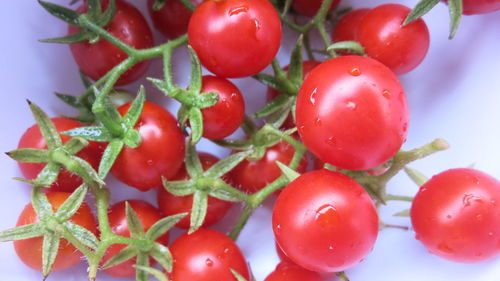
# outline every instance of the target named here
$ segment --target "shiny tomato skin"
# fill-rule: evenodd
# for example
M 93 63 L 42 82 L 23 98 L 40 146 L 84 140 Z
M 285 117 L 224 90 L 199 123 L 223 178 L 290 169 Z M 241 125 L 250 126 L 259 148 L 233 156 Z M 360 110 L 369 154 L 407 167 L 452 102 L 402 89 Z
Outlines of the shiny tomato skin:
M 153 5 L 156 0 L 148 0 L 148 10 L 153 22 L 155 28 L 167 38 L 170 39 L 174 39 L 186 33 L 188 25 L 192 12 L 179 0 L 169 0 L 165 3 L 161 9 L 157 11 L 153 10 Z M 193 5 L 197 6 L 203 2 L 203 0 L 189 0 Z
M 363 187 L 346 175 L 336 172 L 322 169 L 303 174 L 293 181 L 282 191 L 274 205 L 272 220 L 273 229 L 277 243 L 289 259 L 298 265 L 309 270 L 319 272 L 337 272 L 350 268 L 366 257 L 372 249 L 378 234 L 378 216 L 373 201 Z
M 325 280 L 319 273 L 307 270 L 301 267 L 290 262 L 282 262 L 277 265 L 275 270 L 269 275 L 268 275 L 264 281 L 321 281 Z
M 114 67 L 127 58 L 127 54 L 109 42 L 104 39 L 100 39 L 97 43 L 81 42 L 83 43 L 70 44 L 70 49 L 74 58 L 82 72 L 94 80 L 98 80 Z M 105 28 L 105 30 L 127 44 L 137 49 L 144 49 L 152 47 L 154 44 L 152 32 L 141 12 L 137 8 L 125 1 L 116 0 L 116 13 L 114 18 Z M 149 66 L 150 62 L 148 59 L 139 63 L 124 73 L 118 80 L 115 85 L 119 86 L 131 83 L 143 76 Z M 81 30 L 69 24 L 68 30 L 68 34 L 78 33 Z M 87 7 L 84 5 L 77 9 L 80 12 L 86 12 Z M 107 7 L 107 1 L 104 1 L 104 7 Z
M 269 65 L 278 51 L 281 41 L 281 22 L 278 14 L 273 5 L 268 0 L 206 0 L 194 12 L 188 25 L 188 37 L 189 43 L 197 53 L 202 65 L 217 76 L 228 78 L 237 78 L 246 77 L 256 74 Z
M 168 216 L 185 212 L 191 212 L 193 201 L 193 195 L 183 196 L 175 196 L 167 191 L 163 188 L 159 188 L 157 197 L 159 209 L 162 211 L 165 216 Z M 230 201 L 225 201 L 209 196 L 208 201 L 207 213 L 202 226 L 207 227 L 216 223 L 222 219 L 232 205 Z M 203 169 L 206 170 L 220 160 L 211 154 L 203 152 L 198 153 Z M 181 180 L 186 180 L 189 178 L 184 164 L 180 171 L 171 179 L 172 181 Z M 190 214 L 176 224 L 177 227 L 187 229 L 190 227 Z M 227 174 L 222 178 L 229 184 L 231 184 L 231 175 Z
M 187 280 L 206 281 L 238 281 L 231 272 L 231 268 L 243 276 L 246 280 L 250 280 L 250 274 L 248 266 L 242 253 L 234 241 L 225 235 L 217 231 L 208 229 L 201 228 L 190 235 L 186 233 L 181 236 L 169 247 L 174 260 L 172 273 L 170 275 L 171 281 L 183 281 Z
M 463 13 L 464 15 L 468 15 L 483 14 L 492 12 L 498 10 L 500 10 L 500 1 L 498 0 L 463 0 Z M 447 0 L 443 1 L 447 3 Z
M 389 160 L 400 148 L 406 138 L 409 115 L 404 89 L 397 78 L 387 67 L 373 59 L 357 56 L 344 56 L 325 61 L 314 69 L 305 80 L 298 94 L 296 115 L 299 134 L 307 148 L 317 157 L 323 161 L 342 169 L 359 170 L 368 170 L 379 166 Z
M 146 101 L 144 105 L 143 111 L 137 123 L 134 128 L 139 131 L 143 142 L 136 148 L 132 148 L 125 146 L 117 158 L 112 168 L 111 173 L 121 181 L 128 185 L 143 191 L 162 186 L 162 175 L 168 179 L 175 175 L 181 167 L 184 159 L 184 150 L 185 146 L 183 133 L 178 126 L 177 121 L 167 110 L 153 103 Z M 130 102 L 117 109 L 122 116 L 126 114 L 130 106 Z
M 145 201 L 139 200 L 126 200 L 114 204 L 108 211 L 109 221 L 112 230 L 115 234 L 126 237 L 130 237 L 130 232 L 128 226 L 126 215 L 126 207 L 125 203 L 128 202 L 132 208 L 137 214 L 141 223 L 146 231 L 159 220 L 163 218 L 163 216 L 157 208 Z M 131 277 L 135 275 L 135 270 L 134 266 L 136 262 L 136 258 L 133 258 L 122 263 L 103 270 L 108 274 L 117 277 Z M 109 247 L 103 258 L 104 262 L 117 254 L 128 245 L 123 244 L 114 244 Z M 169 236 L 168 232 L 156 239 L 155 241 L 163 245 L 167 245 Z M 154 260 L 150 259 L 150 263 L 154 264 Z
M 15 250 L 18 256 L 24 264 L 38 271 L 42 271 L 42 251 L 43 237 L 37 237 L 28 239 L 14 241 Z M 65 239 L 61 239 L 56 259 L 52 268 L 52 272 L 63 270 L 71 267 L 79 263 L 83 259 L 83 254 L 79 251 Z M 95 234 L 97 234 L 97 226 L 96 221 L 90 209 L 86 203 L 83 203 L 80 208 L 69 221 L 85 228 Z M 40 221 L 31 203 L 24 208 L 19 217 L 17 222 L 17 226 L 28 225 L 26 224 L 36 223 Z M 48 200 L 52 206 L 54 213 L 58 209 L 71 194 L 66 192 L 46 192 Z
M 371 9 L 365 8 L 360 9 L 356 9 L 351 11 L 346 14 L 337 22 L 332 31 L 332 39 L 334 42 L 345 41 L 357 41 L 357 35 L 360 24 L 363 18 Z
M 217 103 L 210 107 L 204 108 L 201 110 L 203 117 L 203 137 L 213 140 L 219 140 L 229 136 L 236 131 L 244 120 L 245 108 L 244 98 L 238 88 L 231 82 L 227 79 L 209 75 L 207 75 L 202 77 L 202 93 L 209 92 L 215 92 L 219 94 L 219 99 Z
M 63 167 L 57 179 L 50 187 L 50 191 L 72 192 L 83 182 L 80 176 L 69 172 L 65 169 Z M 25 148 L 48 149 L 45 140 L 42 135 L 38 125 L 34 124 L 32 127 L 28 128 L 21 138 L 18 144 L 18 149 Z M 89 145 L 85 147 L 75 155 L 86 161 L 97 171 L 105 146 L 104 143 L 89 141 Z M 65 117 L 56 117 L 51 119 L 55 126 L 58 132 L 62 132 L 85 126 L 82 123 Z M 35 179 L 46 164 L 44 163 L 36 163 L 18 162 L 20 168 L 23 175 L 27 179 Z M 63 142 L 64 143 L 71 139 L 71 137 L 60 135 Z
M 301 14 L 308 17 L 312 17 L 316 15 L 316 14 L 319 10 L 323 1 L 324 0 L 293 0 L 292 2 L 292 6 L 293 10 L 300 14 Z M 340 0 L 333 0 L 331 5 L 329 9 L 329 12 L 333 10 L 334 8 L 338 6 Z
M 419 19 L 403 27 L 402 24 L 412 9 L 399 4 L 385 4 L 372 9 L 365 15 L 359 25 L 357 35 L 357 39 L 365 49 L 367 55 L 379 61 L 388 67 L 396 74 L 404 74 L 414 69 L 422 62 L 426 55 L 430 44 L 430 37 L 428 28 L 423 20 Z
M 411 209 L 411 221 L 417 237 L 431 253 L 451 261 L 465 263 L 475 263 L 491 259 L 500 255 L 500 232 L 498 227 L 500 223 L 500 182 L 496 179 L 483 172 L 467 168 L 459 168 L 445 171 L 436 175 L 421 186 L 413 201 Z
M 279 177 L 282 173 L 279 167 L 277 166 L 276 161 L 279 161 L 288 166 L 293 157 L 295 150 L 291 145 L 284 141 L 280 141 L 275 145 L 267 149 L 264 155 L 260 160 L 254 161 L 244 160 L 233 169 L 231 174 L 235 184 L 242 191 L 249 193 L 255 193 Z M 303 157 L 300 162 L 297 171 L 302 174 L 307 168 L 307 158 Z

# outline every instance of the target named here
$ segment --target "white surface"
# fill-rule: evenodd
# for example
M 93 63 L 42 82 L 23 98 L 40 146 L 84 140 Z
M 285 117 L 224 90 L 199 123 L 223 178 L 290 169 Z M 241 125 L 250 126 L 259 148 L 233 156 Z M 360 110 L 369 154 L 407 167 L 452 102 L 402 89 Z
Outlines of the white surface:
M 441 4 L 425 18 L 431 32 L 431 48 L 423 64 L 411 73 L 401 77 L 407 93 L 411 111 L 410 131 L 404 148 L 410 149 L 439 137 L 445 138 L 452 145 L 449 150 L 410 165 L 430 176 L 451 167 L 465 167 L 475 162 L 477 168 L 500 178 L 500 166 L 498 162 L 500 154 L 500 45 L 500 12 L 482 16 L 464 17 L 456 38 L 452 41 L 447 41 L 448 19 L 446 7 Z M 82 89 L 68 46 L 38 43 L 37 39 L 65 35 L 67 25 L 47 14 L 35 1 L 4 1 L 0 14 L 1 51 L 0 56 L 0 88 L 3 100 L 0 115 L 1 142 L 0 151 L 8 151 L 16 148 L 19 137 L 34 122 L 24 100 L 29 98 L 53 115 L 72 112 L 51 94 L 55 91 L 77 95 Z M 352 281 L 377 281 L 424 280 L 428 281 L 457 280 L 500 281 L 500 259 L 480 264 L 468 265 L 448 262 L 429 254 L 415 238 L 413 233 L 394 229 L 382 230 L 373 251 L 364 262 L 347 272 Z M 257 210 L 238 241 L 250 263 L 257 279 L 262 281 L 277 263 L 270 221 L 271 208 L 269 202 Z M 4 155 L 0 155 L 0 194 L 0 230 L 14 226 L 18 215 L 29 199 L 29 187 L 10 178 L 21 175 L 16 163 Z M 16 256 L 11 243 L 0 243 L 0 280 L 40 280 L 41 275 L 23 265 Z M 264 103 L 265 88 L 249 79 L 235 81 L 246 95 L 249 113 Z M 403 175 L 398 175 L 389 185 L 390 193 L 413 195 L 418 188 Z M 408 207 L 408 203 L 392 203 L 382 209 L 382 219 L 388 223 L 409 225 L 408 218 L 393 218 L 392 214 Z M 154 193 L 140 193 L 111 181 L 112 188 L 124 190 L 119 194 L 114 193 L 113 201 L 135 197 L 155 202 Z M 85 280 L 85 268 L 83 264 L 66 272 L 52 274 L 49 280 L 60 281 Z M 187 59 L 183 52 L 174 62 L 179 81 L 185 85 L 187 77 L 181 74 L 189 70 L 189 64 L 181 65 L 181 59 Z M 149 89 L 148 97 L 166 105 L 175 112 L 176 105 L 165 98 L 146 83 Z M 203 149 L 223 156 L 227 152 L 204 142 Z M 292 44 L 286 44 L 281 51 L 282 65 L 289 63 L 286 55 Z M 156 62 L 148 75 L 159 76 L 160 63 Z M 355 7 L 366 7 L 365 1 L 358 0 L 349 2 Z M 100 274 L 98 280 L 113 280 L 108 275 Z M 371 7 L 388 1 L 369 1 Z M 417 0 L 400 2 L 413 7 Z M 132 1 L 144 8 L 146 1 Z M 68 4 L 69 0 L 60 0 L 55 2 Z M 139 82 L 129 87 L 134 90 Z M 157 42 L 164 39 L 156 35 Z

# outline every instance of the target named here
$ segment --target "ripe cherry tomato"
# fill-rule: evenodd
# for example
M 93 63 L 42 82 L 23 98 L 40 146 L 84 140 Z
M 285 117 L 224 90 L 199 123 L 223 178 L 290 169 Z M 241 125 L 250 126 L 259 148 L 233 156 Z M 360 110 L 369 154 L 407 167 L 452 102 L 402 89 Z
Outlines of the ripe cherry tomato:
M 80 176 L 69 172 L 63 168 L 60 173 L 57 179 L 50 187 L 50 191 L 55 191 L 72 192 L 83 183 Z M 19 142 L 18 148 L 26 148 L 47 149 L 46 143 L 40 131 L 39 127 L 35 124 L 24 132 Z M 90 163 L 93 168 L 97 170 L 105 147 L 104 143 L 89 141 L 89 145 L 85 147 L 75 155 Z M 26 179 L 35 179 L 46 164 L 44 163 L 36 163 L 18 162 L 20 168 L 23 175 Z M 62 132 L 84 126 L 84 125 L 77 121 L 67 118 L 61 117 L 51 118 L 58 132 Z M 70 137 L 64 135 L 60 135 L 63 142 L 64 143 L 71 139 Z
M 267 149 L 263 157 L 257 161 L 244 160 L 233 169 L 231 174 L 234 181 L 238 188 L 245 192 L 252 193 L 257 192 L 268 184 L 277 179 L 282 174 L 281 169 L 277 166 L 276 161 L 279 161 L 288 166 L 293 157 L 295 150 L 291 145 L 284 141 L 280 141 L 275 145 Z M 301 160 L 297 171 L 301 173 L 305 172 L 307 165 L 307 158 L 305 157 Z
M 191 195 L 179 197 L 173 195 L 161 187 L 158 192 L 158 206 L 165 216 L 168 216 L 185 212 L 191 212 L 193 201 L 193 196 Z M 221 220 L 232 205 L 232 202 L 225 201 L 209 196 L 208 201 L 207 213 L 202 226 L 209 226 L 214 224 Z M 198 153 L 203 169 L 206 170 L 219 161 L 218 158 L 208 153 L 200 152 Z M 189 177 L 184 165 L 174 178 L 172 178 L 173 181 L 180 180 L 187 180 Z M 177 227 L 185 229 L 188 229 L 190 225 L 190 214 L 177 223 Z M 223 179 L 231 185 L 231 179 L 230 175 L 226 174 Z
M 202 88 L 201 92 L 217 92 L 219 95 L 219 99 L 217 103 L 210 107 L 202 109 L 203 121 L 203 137 L 213 140 L 220 140 L 230 135 L 236 131 L 244 120 L 245 106 L 244 100 L 242 95 L 238 88 L 233 83 L 226 79 L 214 76 L 202 76 Z
M 139 131 L 142 139 L 140 146 L 136 148 L 124 147 L 114 163 L 111 171 L 113 175 L 123 182 L 142 191 L 146 191 L 158 187 L 162 186 L 162 175 L 168 179 L 175 175 L 181 167 L 184 157 L 184 137 L 180 129 L 177 124 L 177 120 L 165 109 L 155 104 L 146 101 L 140 118 L 134 128 Z M 120 114 L 125 115 L 130 106 L 130 102 L 118 108 Z
M 322 160 L 339 168 L 354 170 L 368 170 L 379 166 L 389 160 L 400 148 L 406 137 L 408 122 L 408 110 L 404 90 L 396 76 L 386 67 L 380 63 L 370 58 L 357 56 L 345 56 L 328 60 L 315 68 L 305 80 L 298 94 L 296 114 L 298 131 L 304 143 L 313 154 Z
M 130 206 L 137 214 L 145 232 L 153 225 L 163 217 L 158 209 L 147 202 L 140 200 L 128 200 L 126 201 L 121 201 L 111 206 L 108 212 L 110 226 L 115 234 L 126 237 L 130 237 L 130 232 L 128 226 L 126 215 L 126 202 L 128 202 Z M 135 269 L 133 266 L 136 262 L 136 258 L 132 258 L 122 263 L 104 270 L 107 273 L 116 277 L 130 277 L 135 275 Z M 108 248 L 103 258 L 104 262 L 117 254 L 128 245 L 125 244 L 114 244 Z M 167 245 L 169 236 L 168 232 L 160 237 L 155 241 L 161 244 Z M 154 259 L 150 259 L 150 263 L 154 263 Z
M 419 19 L 403 27 L 402 24 L 412 9 L 399 4 L 385 4 L 372 9 L 365 15 L 359 24 L 359 29 L 357 33 L 357 39 L 365 49 L 367 55 L 381 62 L 391 69 L 396 74 L 403 74 L 412 70 L 422 62 L 426 55 L 429 48 L 430 41 L 430 37 L 428 29 L 424 21 Z
M 324 0 L 293 0 L 292 2 L 292 6 L 293 10 L 305 16 L 312 17 L 316 15 L 316 14 L 319 10 L 323 1 Z M 329 9 L 329 13 L 331 11 L 339 4 L 340 0 L 333 0 L 331 5 Z
M 498 0 L 463 0 L 463 14 L 466 15 L 483 14 L 492 12 L 500 9 L 500 1 Z M 447 3 L 447 0 L 443 1 Z
M 498 227 L 500 223 L 500 182 L 492 177 L 478 170 L 461 168 L 463 169 L 451 169 L 434 176 L 422 186 L 413 201 L 411 212 L 411 220 L 417 237 L 431 253 L 451 261 L 469 263 L 484 261 L 500 255 L 500 232 Z
M 42 271 L 42 251 L 43 237 L 37 237 L 28 239 L 14 241 L 14 245 L 16 253 L 23 263 L 36 270 Z M 52 272 L 63 270 L 73 266 L 79 263 L 84 255 L 65 239 L 61 238 L 57 256 L 52 268 Z M 79 209 L 70 220 L 71 222 L 79 225 L 96 234 L 97 234 L 97 228 L 95 219 L 90 209 L 84 202 Z M 26 224 L 36 223 L 40 221 L 31 203 L 24 208 L 19 217 L 17 222 L 17 226 L 28 225 Z M 70 195 L 70 193 L 62 192 L 48 192 L 46 195 L 52 207 L 55 213 L 58 209 Z
M 265 281 L 321 281 L 325 280 L 319 273 L 315 272 L 309 271 L 301 267 L 290 262 L 281 262 L 271 274 L 266 277 Z
M 322 169 L 303 174 L 288 185 L 281 193 L 275 203 L 272 220 L 274 233 L 278 244 L 289 259 L 298 265 L 306 269 L 319 272 L 338 272 L 349 268 L 360 262 L 371 250 L 378 235 L 378 217 L 373 201 L 363 187 L 349 177 L 337 172 Z
M 149 13 L 153 21 L 155 28 L 159 31 L 166 37 L 170 39 L 174 39 L 186 33 L 188 25 L 192 12 L 179 0 L 168 0 L 160 10 L 156 11 L 153 10 L 153 4 L 156 0 L 148 0 Z M 191 3 L 196 6 L 203 2 L 203 0 L 190 0 Z
M 81 71 L 94 80 L 98 80 L 114 67 L 127 58 L 127 54 L 106 40 L 100 39 L 97 43 L 83 42 L 70 45 L 71 52 Z M 116 0 L 116 12 L 115 16 L 105 29 L 114 36 L 132 47 L 139 49 L 143 49 L 152 47 L 154 43 L 152 33 L 145 19 L 139 10 L 125 1 Z M 140 78 L 146 71 L 151 61 L 144 61 L 139 63 L 124 73 L 117 82 L 116 85 L 123 85 L 128 84 Z M 69 34 L 79 33 L 80 29 L 69 24 L 68 31 Z M 78 12 L 87 12 L 87 7 L 85 4 L 78 8 Z M 104 7 L 107 7 L 107 1 L 103 1 Z
M 278 14 L 272 4 L 266 0 L 209 0 L 202 3 L 194 12 L 188 25 L 188 37 L 189 43 L 197 53 L 203 66 L 216 75 L 222 77 L 237 78 L 250 76 L 256 74 L 269 65 L 279 49 L 281 40 L 281 22 Z
M 320 62 L 318 61 L 314 61 L 310 60 L 312 61 L 304 61 L 303 64 L 303 74 L 304 80 L 306 76 L 307 77 L 310 71 L 320 64 Z M 280 93 L 276 90 L 268 86 L 266 96 L 267 102 L 269 102 L 280 95 Z M 291 112 L 281 127 L 281 129 L 285 129 L 284 130 L 293 128 L 295 125 Z M 289 67 L 290 66 L 286 66 L 283 70 L 288 71 Z
M 243 254 L 233 240 L 218 231 L 202 228 L 190 235 L 184 234 L 177 239 L 170 247 L 171 252 L 174 259 L 173 270 L 170 276 L 172 281 L 183 281 L 187 280 L 206 281 L 235 281 L 237 280 L 229 269 L 235 270 L 247 280 L 250 280 L 250 275 L 248 267 Z
M 332 39 L 334 42 L 343 41 L 357 41 L 357 35 L 360 24 L 363 18 L 368 12 L 370 9 L 365 8 L 353 10 L 344 15 L 336 24 L 333 30 L 332 35 Z

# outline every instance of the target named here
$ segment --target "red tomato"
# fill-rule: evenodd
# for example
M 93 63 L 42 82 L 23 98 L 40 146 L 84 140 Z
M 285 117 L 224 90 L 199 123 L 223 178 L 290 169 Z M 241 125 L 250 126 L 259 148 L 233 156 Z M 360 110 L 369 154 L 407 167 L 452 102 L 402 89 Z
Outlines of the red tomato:
M 376 210 L 371 198 L 361 185 L 349 177 L 340 173 L 323 169 L 306 173 L 294 180 L 283 190 L 275 203 L 272 220 L 274 233 L 278 244 L 289 259 L 298 265 L 306 269 L 319 272 L 338 272 L 349 268 L 360 262 L 372 249 L 378 234 L 378 218 Z
M 321 277 L 321 275 L 316 272 L 309 271 L 299 266 L 289 262 L 281 262 L 271 274 L 266 277 L 265 281 L 321 281 L 326 280 Z
M 462 168 L 464 169 L 451 169 L 434 176 L 422 186 L 413 201 L 411 212 L 411 220 L 417 237 L 431 253 L 451 261 L 469 263 L 484 261 L 497 256 L 500 252 L 500 233 L 499 229 L 500 221 L 500 182 L 492 177 L 480 171 Z
M 184 234 L 177 239 L 170 247 L 171 252 L 174 259 L 173 270 L 170 276 L 172 281 L 183 281 L 187 280 L 206 281 L 235 281 L 237 280 L 229 269 L 233 269 L 243 276 L 246 280 L 250 280 L 250 275 L 248 267 L 244 257 L 241 251 L 232 239 L 217 231 L 202 228 L 190 235 Z
M 419 19 L 403 27 L 402 24 L 409 13 L 411 9 L 405 6 L 397 4 L 382 5 L 370 10 L 363 18 L 359 24 L 359 29 L 357 33 L 357 39 L 364 47 L 367 55 L 381 62 L 391 69 L 396 74 L 403 74 L 412 70 L 422 62 L 426 55 L 429 48 L 430 41 L 430 37 L 428 29 L 424 21 Z
M 324 0 L 293 0 L 292 2 L 292 6 L 293 10 L 305 16 L 312 17 L 316 15 L 316 14 L 319 10 L 323 1 Z M 329 9 L 329 13 L 331 11 L 339 4 L 340 0 L 333 0 L 331 5 Z
M 166 37 L 170 39 L 174 39 L 186 33 L 188 25 L 192 12 L 188 8 L 184 6 L 180 0 L 168 0 L 160 10 L 156 11 L 152 9 L 155 0 L 148 0 L 148 4 L 149 12 L 153 21 L 155 28 L 159 31 Z M 203 0 L 190 0 L 191 3 L 196 6 L 203 2 Z
M 72 192 L 83 183 L 80 176 L 69 172 L 63 168 L 60 173 L 57 179 L 50 187 L 50 191 L 55 191 Z M 47 149 L 46 143 L 40 131 L 39 126 L 35 124 L 24 132 L 19 142 L 18 148 L 26 148 Z M 76 155 L 89 163 L 93 168 L 97 170 L 105 147 L 104 143 L 89 141 L 89 145 L 84 148 L 76 154 Z M 23 175 L 26 179 L 35 179 L 46 164 L 44 163 L 36 163 L 18 162 L 20 168 Z M 67 118 L 61 117 L 51 118 L 58 132 L 61 132 L 84 126 L 84 125 L 77 121 Z M 64 143 L 71 139 L 71 137 L 60 135 L 63 142 Z
M 126 207 L 125 203 L 128 202 L 132 208 L 137 214 L 146 232 L 152 226 L 163 217 L 158 209 L 147 202 L 140 200 L 128 200 L 126 201 L 121 201 L 111 206 L 108 212 L 110 226 L 115 234 L 126 237 L 130 237 L 130 232 L 128 226 L 126 215 Z M 116 277 L 129 277 L 134 276 L 136 271 L 133 266 L 136 262 L 136 258 L 132 258 L 122 263 L 104 270 L 107 273 Z M 128 245 L 124 244 L 114 244 L 108 248 L 103 258 L 103 263 L 118 253 Z M 168 232 L 160 237 L 155 241 L 166 246 L 168 242 Z M 154 259 L 150 259 L 150 263 L 154 263 Z
M 278 14 L 273 5 L 268 0 L 207 0 L 194 11 L 188 26 L 188 37 L 189 43 L 197 53 L 203 66 L 216 75 L 222 77 L 237 78 L 250 76 L 256 74 L 269 65 L 279 49 L 281 40 L 281 22 Z
M 279 167 L 277 166 L 276 161 L 279 161 L 288 166 L 293 157 L 295 150 L 291 145 L 284 141 L 280 141 L 275 145 L 267 149 L 263 157 L 257 161 L 244 160 L 233 169 L 231 174 L 234 181 L 238 188 L 245 192 L 252 193 L 257 192 L 268 184 L 277 179 L 282 173 Z M 297 171 L 301 173 L 305 172 L 307 165 L 307 158 L 305 157 L 301 160 Z
M 357 35 L 360 24 L 363 18 L 371 9 L 364 8 L 360 9 L 353 10 L 344 15 L 336 24 L 333 30 L 332 35 L 332 39 L 334 42 L 343 41 L 357 41 Z
M 228 80 L 220 77 L 206 75 L 202 77 L 202 88 L 201 92 L 215 92 L 219 94 L 219 99 L 217 103 L 210 107 L 202 109 L 203 121 L 203 137 L 213 140 L 220 140 L 230 135 L 238 129 L 244 119 L 245 109 L 245 104 L 242 94 L 236 86 Z
M 36 270 L 42 271 L 42 251 L 43 237 L 37 237 L 28 239 L 14 241 L 14 245 L 16 253 L 23 263 Z M 73 266 L 79 263 L 84 255 L 79 251 L 65 239 L 61 239 L 57 256 L 52 268 L 52 272 L 63 270 Z M 95 219 L 90 209 L 85 202 L 73 216 L 70 221 L 83 227 L 97 235 L 97 228 Z M 40 221 L 31 203 L 24 208 L 19 217 L 17 222 L 17 226 L 25 225 L 39 222 Z M 58 209 L 70 195 L 70 193 L 62 192 L 48 192 L 46 195 L 52 207 L 55 213 Z
M 158 192 L 158 206 L 165 216 L 168 216 L 185 212 L 191 212 L 193 201 L 193 196 L 191 195 L 179 197 L 173 195 L 161 187 Z M 232 202 L 225 201 L 209 196 L 208 199 L 208 207 L 206 216 L 202 226 L 209 226 L 214 224 L 221 220 L 232 205 Z M 219 161 L 219 159 L 208 153 L 200 152 L 198 153 L 203 169 L 206 170 Z M 178 180 L 187 180 L 189 177 L 184 165 L 174 178 L 172 178 L 173 181 Z M 180 228 L 187 229 L 190 227 L 190 214 L 180 221 L 175 225 Z M 231 179 L 229 175 L 225 175 L 224 180 L 230 184 Z
M 70 45 L 71 52 L 81 71 L 94 80 L 98 80 L 114 67 L 127 58 L 127 54 L 106 40 L 102 39 L 95 43 L 84 42 Z M 115 16 L 105 29 L 111 34 L 132 47 L 139 49 L 151 48 L 154 44 L 152 33 L 145 19 L 139 10 L 125 1 L 118 0 L 116 3 L 116 12 Z M 124 73 L 117 82 L 116 86 L 128 84 L 140 78 L 146 71 L 151 61 L 144 61 L 139 63 Z M 79 33 L 80 29 L 69 24 L 68 31 L 69 34 Z M 78 12 L 86 12 L 87 8 L 85 4 L 78 8 Z M 107 7 L 107 1 L 103 1 L 105 7 Z
M 316 61 L 304 61 L 303 64 L 303 78 L 307 77 L 310 71 L 320 64 L 320 62 Z M 276 90 L 268 86 L 266 96 L 267 102 L 269 102 L 280 95 L 280 93 Z M 295 125 L 291 112 L 281 127 L 281 129 L 285 129 L 284 130 L 293 128 Z M 290 66 L 286 66 L 283 70 L 288 71 L 289 67 Z
M 155 104 L 146 101 L 140 118 L 134 128 L 139 131 L 142 138 L 142 143 L 136 148 L 124 147 L 114 163 L 111 171 L 113 175 L 123 182 L 142 191 L 146 191 L 158 187 L 162 186 L 162 175 L 168 179 L 175 175 L 181 167 L 184 157 L 184 137 L 180 129 L 177 124 L 177 120 L 165 109 Z M 130 102 L 116 109 L 123 115 L 129 110 Z
M 500 1 L 498 0 L 463 0 L 463 14 L 466 15 L 483 14 L 492 12 L 500 9 Z M 447 3 L 447 0 L 443 1 Z
M 407 133 L 408 119 L 408 110 L 404 90 L 396 76 L 386 67 L 380 63 L 370 58 L 357 56 L 345 56 L 328 60 L 314 69 L 305 80 L 299 92 L 298 96 L 296 113 L 298 132 L 307 148 L 318 158 L 339 168 L 354 170 L 368 170 L 379 166 L 387 161 L 398 151 L 405 139 Z

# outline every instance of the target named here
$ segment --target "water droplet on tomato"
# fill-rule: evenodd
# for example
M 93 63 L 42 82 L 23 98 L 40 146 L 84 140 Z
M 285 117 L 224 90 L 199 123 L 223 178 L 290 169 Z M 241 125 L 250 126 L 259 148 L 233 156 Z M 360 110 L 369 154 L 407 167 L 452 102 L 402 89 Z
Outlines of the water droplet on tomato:
M 328 248 L 328 250 L 333 251 L 334 248 L 331 244 Z
M 277 224 L 279 225 L 276 225 L 276 227 L 278 230 L 281 229 L 281 225 Z
M 353 68 L 348 72 L 353 76 L 360 76 L 361 74 L 361 72 L 359 68 L 355 67 Z
M 391 92 L 387 90 L 384 90 L 382 93 L 382 94 L 385 98 L 390 99 L 392 96 Z
M 225 248 L 224 251 L 225 254 L 227 254 L 231 251 L 230 250 L 229 248 Z
M 322 123 L 321 119 L 319 117 L 315 119 L 314 124 L 316 126 L 320 126 Z
M 317 89 L 316 87 L 310 95 L 310 98 L 309 98 L 312 105 L 314 105 L 316 101 L 316 97 Z
M 476 220 L 481 221 L 483 220 L 483 215 L 482 214 L 478 214 L 475 216 Z
M 256 28 L 256 32 L 257 32 L 259 31 L 261 27 L 261 23 L 256 19 L 254 19 L 254 23 Z
M 488 236 L 493 236 L 494 233 L 492 232 L 488 232 Z
M 151 160 L 147 160 L 147 165 L 149 166 L 153 166 L 154 162 L 154 161 L 150 159 Z
M 234 99 L 233 100 L 237 98 L 238 95 L 237 94 L 233 92 L 232 94 L 231 92 L 230 99 Z
M 438 245 L 438 250 L 439 250 L 444 253 L 449 254 L 453 254 L 454 252 L 454 250 L 444 243 L 442 243 Z
M 228 13 L 230 17 L 238 14 L 240 13 L 244 13 L 248 12 L 248 6 L 246 5 L 242 5 L 240 6 L 234 7 L 230 9 Z
M 353 110 L 356 109 L 357 106 L 355 102 L 350 101 L 346 103 L 346 107 Z
M 330 204 L 325 204 L 323 205 L 317 209 L 315 217 L 315 221 L 322 227 L 332 226 L 337 225 L 339 224 L 340 218 L 338 213 L 334 206 Z
M 213 262 L 210 258 L 207 258 L 205 262 L 207 266 L 212 267 L 214 263 Z
M 329 137 L 325 142 L 326 144 L 331 145 L 335 145 L 335 138 L 333 137 Z
M 452 216 L 450 215 L 445 216 L 448 218 L 446 219 L 452 219 Z

